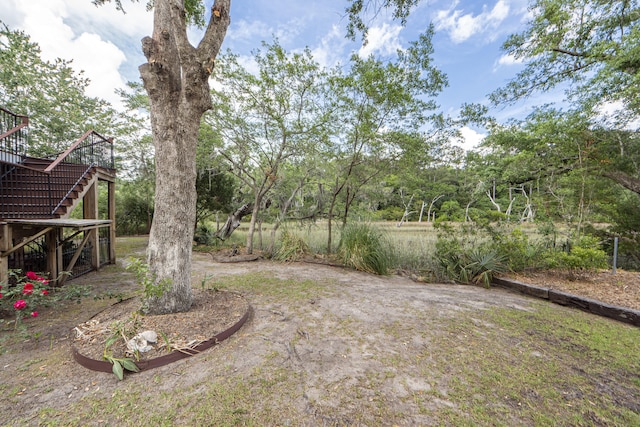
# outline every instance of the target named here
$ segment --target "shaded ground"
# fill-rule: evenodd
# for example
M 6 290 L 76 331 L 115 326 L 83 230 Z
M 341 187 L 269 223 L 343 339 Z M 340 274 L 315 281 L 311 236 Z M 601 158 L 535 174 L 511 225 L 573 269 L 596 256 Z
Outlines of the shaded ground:
M 18 425 L 404 425 L 627 425 L 640 420 L 639 329 L 502 290 L 456 285 L 420 284 L 403 277 L 380 277 L 323 265 L 298 263 L 284 264 L 267 262 L 217 263 L 207 254 L 194 254 L 193 281 L 195 287 L 240 292 L 253 308 L 252 318 L 236 335 L 205 353 L 167 366 L 126 377 L 121 383 L 113 375 L 89 371 L 70 359 L 71 329 L 115 301 L 84 299 L 81 304 L 43 312 L 23 334 L 1 332 L 0 385 L 1 422 Z M 78 280 L 91 285 L 95 293 L 128 295 L 135 287 L 121 267 L 112 267 Z M 606 351 L 630 352 L 631 361 L 612 360 L 588 338 L 593 331 L 619 337 Z M 193 312 L 194 322 L 218 324 L 213 315 Z M 566 328 L 567 336 L 555 335 Z M 570 320 L 572 328 L 560 326 Z

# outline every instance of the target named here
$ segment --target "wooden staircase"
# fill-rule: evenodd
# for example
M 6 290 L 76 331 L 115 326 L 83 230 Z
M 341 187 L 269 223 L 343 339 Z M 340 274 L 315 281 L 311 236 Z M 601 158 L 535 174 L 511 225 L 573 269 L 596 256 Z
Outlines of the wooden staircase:
M 28 155 L 28 117 L 17 115 L 0 107 L 0 221 L 12 219 L 67 219 L 74 207 L 78 205 L 89 188 L 100 179 L 114 182 L 115 175 L 112 140 L 103 137 L 94 131 L 87 131 L 64 152 L 55 155 L 50 158 L 36 158 Z
M 67 218 L 71 212 L 80 201 L 89 187 L 97 181 L 96 167 L 79 164 L 65 163 L 60 163 L 49 172 L 45 170 L 53 164 L 52 160 L 29 157 L 25 157 L 20 165 L 4 163 L 0 163 L 0 217 L 5 219 L 14 218 L 34 219 L 55 218 Z
M 113 150 L 113 140 L 105 138 L 93 130 L 89 130 L 72 143 L 66 151 L 41 159 L 29 154 L 28 139 L 28 117 L 14 114 L 0 106 L 0 283 L 8 283 L 10 269 L 18 269 L 45 272 L 60 285 L 66 276 L 58 276 L 63 272 L 70 272 L 74 277 L 99 268 L 106 263 L 115 263 L 115 174 Z M 101 211 L 99 207 L 99 182 L 107 192 L 106 209 Z M 70 217 L 71 212 L 82 202 L 81 216 Z

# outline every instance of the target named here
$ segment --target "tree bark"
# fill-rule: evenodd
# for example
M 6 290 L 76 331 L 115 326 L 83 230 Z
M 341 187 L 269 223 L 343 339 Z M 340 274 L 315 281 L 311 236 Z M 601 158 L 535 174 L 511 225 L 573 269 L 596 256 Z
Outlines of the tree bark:
M 444 194 L 440 195 L 439 195 L 433 198 L 429 206 L 427 216 L 427 222 L 431 222 L 431 216 L 433 207 L 436 201 L 445 196 Z M 434 216 L 435 218 L 435 214 L 434 212 Z
M 610 179 L 626 188 L 627 189 L 637 194 L 640 194 L 640 179 L 629 175 L 621 171 L 602 172 L 603 176 Z
M 204 35 L 197 48 L 188 42 L 186 18 L 182 0 L 155 0 L 153 36 L 142 39 L 142 48 L 148 62 L 138 67 L 150 101 L 150 112 L 156 164 L 156 190 L 154 216 L 150 232 L 147 259 L 155 283 L 169 282 L 172 286 L 159 297 L 148 297 L 146 302 L 150 313 L 163 314 L 190 310 L 192 303 L 191 278 L 191 254 L 196 211 L 196 147 L 200 120 L 204 112 L 211 108 L 210 90 L 208 80 L 213 68 L 213 62 L 220 48 L 230 21 L 229 14 L 230 0 L 216 0 L 212 8 L 211 18 Z
M 230 237 L 234 230 L 239 227 L 242 218 L 248 214 L 252 212 L 252 206 L 248 204 L 243 205 L 230 215 L 225 223 L 222 228 L 218 230 L 215 234 L 216 237 L 221 240 L 225 240 Z

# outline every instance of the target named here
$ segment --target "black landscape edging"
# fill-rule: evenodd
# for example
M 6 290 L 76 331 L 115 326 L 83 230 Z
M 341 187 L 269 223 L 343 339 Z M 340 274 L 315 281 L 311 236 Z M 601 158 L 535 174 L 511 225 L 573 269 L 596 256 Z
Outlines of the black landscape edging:
M 580 309 L 591 313 L 609 318 L 636 326 L 640 326 L 640 310 L 633 309 L 609 304 L 592 299 L 548 288 L 531 285 L 514 280 L 499 278 L 494 278 L 492 282 L 496 285 L 517 291 L 524 294 L 548 300 L 561 305 Z
M 211 338 L 201 343 L 188 351 L 181 351 L 175 350 L 168 354 L 144 361 L 136 362 L 136 364 L 141 371 L 149 370 L 158 367 L 198 354 L 205 350 L 210 348 L 222 341 L 228 338 L 240 329 L 250 316 L 251 306 L 247 304 L 247 310 L 240 320 L 230 327 Z M 73 357 L 79 364 L 88 369 L 101 372 L 112 373 L 113 365 L 111 362 L 93 359 L 83 355 L 72 345 Z

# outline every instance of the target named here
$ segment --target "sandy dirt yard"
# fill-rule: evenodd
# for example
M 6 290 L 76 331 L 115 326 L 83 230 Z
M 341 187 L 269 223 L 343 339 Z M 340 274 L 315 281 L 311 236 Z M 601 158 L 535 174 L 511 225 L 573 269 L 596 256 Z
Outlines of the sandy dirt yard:
M 111 374 L 95 372 L 82 367 L 71 358 L 72 329 L 115 302 L 111 299 L 84 298 L 81 304 L 44 311 L 38 319 L 31 319 L 20 340 L 4 330 L 0 359 L 0 425 L 170 425 L 419 425 L 448 424 L 467 410 L 452 398 L 457 361 L 483 343 L 487 351 L 498 348 L 504 364 L 519 356 L 546 364 L 557 363 L 552 351 L 521 344 L 519 337 L 500 336 L 501 325 L 485 315 L 499 309 L 527 315 L 543 308 L 569 313 L 570 309 L 541 302 L 504 289 L 445 284 L 423 284 L 398 276 L 381 277 L 326 265 L 261 261 L 234 263 L 216 263 L 208 253 L 194 253 L 193 286 L 240 295 L 251 307 L 251 317 L 238 333 L 213 348 L 195 356 L 159 368 L 127 376 L 120 382 Z M 96 294 L 130 293 L 134 287 L 129 274 L 114 265 L 76 280 L 90 285 Z M 496 424 L 536 424 L 514 396 L 485 397 L 490 405 L 499 398 L 498 413 L 513 412 Z M 640 412 L 640 386 L 610 390 L 628 410 Z M 211 330 L 199 330 L 198 337 L 220 330 L 219 319 L 206 310 L 192 313 L 192 323 L 211 324 Z M 531 412 L 537 397 L 522 397 Z M 242 281 L 257 281 L 265 284 L 245 287 Z M 528 334 L 540 334 L 533 325 Z M 562 405 L 573 403 L 569 397 Z

